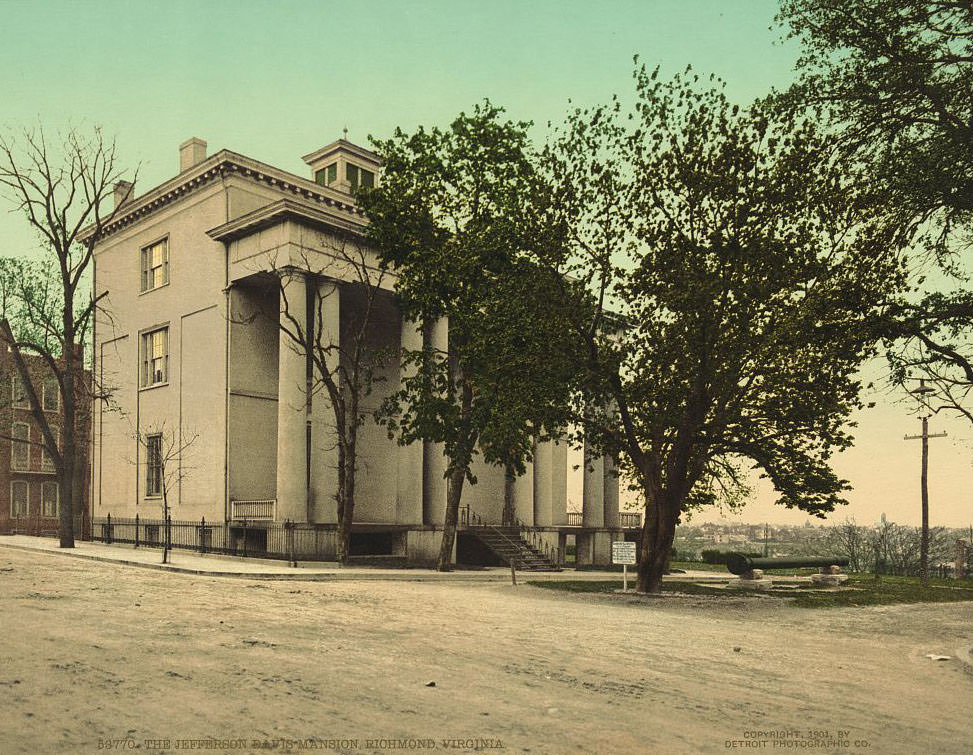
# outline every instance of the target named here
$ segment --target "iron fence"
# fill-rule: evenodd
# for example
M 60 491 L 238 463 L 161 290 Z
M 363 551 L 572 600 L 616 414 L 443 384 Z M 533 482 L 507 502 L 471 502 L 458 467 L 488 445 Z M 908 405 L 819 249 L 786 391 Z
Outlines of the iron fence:
M 330 561 L 336 558 L 336 541 L 337 533 L 335 525 L 321 525 L 286 522 L 281 523 L 253 522 L 243 519 L 227 522 L 206 522 L 205 517 L 198 520 L 168 520 L 112 517 L 94 519 L 91 539 L 109 544 L 125 543 L 136 547 L 163 547 L 168 539 L 170 548 L 207 553 L 288 560 L 293 561 Z

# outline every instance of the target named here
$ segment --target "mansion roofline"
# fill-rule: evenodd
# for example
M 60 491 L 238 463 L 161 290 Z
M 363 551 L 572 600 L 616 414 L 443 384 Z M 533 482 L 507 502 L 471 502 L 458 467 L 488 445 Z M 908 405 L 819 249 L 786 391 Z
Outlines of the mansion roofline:
M 120 206 L 103 226 L 100 239 L 107 238 L 175 201 L 209 184 L 214 180 L 227 176 L 236 175 L 267 184 L 293 194 L 296 199 L 326 208 L 332 212 L 323 214 L 336 221 L 342 221 L 348 230 L 364 227 L 365 223 L 364 214 L 345 193 L 328 187 L 229 150 L 220 151 L 135 199 L 130 199 Z M 90 225 L 81 235 L 81 240 L 87 240 L 95 228 Z

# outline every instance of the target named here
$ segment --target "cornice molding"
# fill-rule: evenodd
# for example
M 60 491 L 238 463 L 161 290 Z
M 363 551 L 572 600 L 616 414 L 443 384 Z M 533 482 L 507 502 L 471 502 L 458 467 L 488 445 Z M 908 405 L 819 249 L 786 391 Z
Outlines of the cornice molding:
M 303 178 L 228 150 L 222 150 L 201 163 L 122 206 L 111 220 L 103 225 L 98 243 L 179 199 L 210 184 L 215 180 L 236 175 L 256 182 L 263 183 L 304 201 L 327 208 L 344 216 L 350 227 L 366 225 L 364 214 L 346 195 Z M 95 231 L 90 226 L 82 236 L 83 241 Z
M 349 222 L 341 216 L 315 206 L 285 198 L 267 205 L 207 231 L 207 235 L 218 241 L 229 242 L 243 237 L 286 220 L 295 220 L 320 229 L 331 231 L 339 231 L 361 235 L 363 225 Z

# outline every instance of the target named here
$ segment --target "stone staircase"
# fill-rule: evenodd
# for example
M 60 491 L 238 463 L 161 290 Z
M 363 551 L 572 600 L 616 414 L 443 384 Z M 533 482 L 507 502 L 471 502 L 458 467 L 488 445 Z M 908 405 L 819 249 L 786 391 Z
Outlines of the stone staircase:
M 516 569 L 523 571 L 543 571 L 552 572 L 561 571 L 560 567 L 545 555 L 530 545 L 522 536 L 518 527 L 508 526 L 478 525 L 469 527 L 468 532 L 472 534 L 492 552 L 506 564 L 513 563 Z

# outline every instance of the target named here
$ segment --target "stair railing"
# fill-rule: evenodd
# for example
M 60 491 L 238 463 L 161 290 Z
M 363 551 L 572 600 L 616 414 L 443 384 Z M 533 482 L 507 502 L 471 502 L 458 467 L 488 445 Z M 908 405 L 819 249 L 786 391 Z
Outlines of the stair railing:
M 507 543 L 514 548 L 517 553 L 521 555 L 520 561 L 523 561 L 523 542 L 516 542 L 510 539 L 500 528 L 492 525 L 488 527 L 497 534 Z

